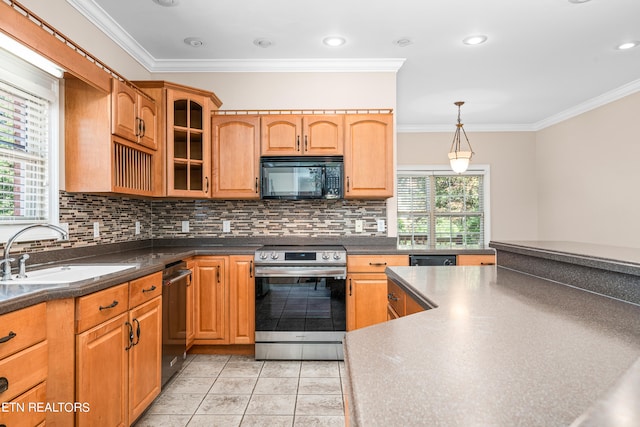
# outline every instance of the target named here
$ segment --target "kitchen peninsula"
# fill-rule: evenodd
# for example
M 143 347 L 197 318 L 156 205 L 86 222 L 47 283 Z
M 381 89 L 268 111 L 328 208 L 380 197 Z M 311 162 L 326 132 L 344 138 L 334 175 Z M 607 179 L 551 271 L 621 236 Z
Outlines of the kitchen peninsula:
M 591 245 L 544 242 L 492 243 L 498 254 L 498 266 L 468 267 L 389 267 L 387 276 L 428 311 L 348 333 L 345 342 L 345 363 L 350 384 L 348 394 L 350 425 L 363 426 L 390 425 L 437 425 L 444 426 L 477 425 L 507 426 L 594 425 L 637 425 L 640 421 L 638 382 L 640 347 L 640 306 L 621 300 L 620 295 L 628 295 L 631 302 L 640 282 L 640 261 L 634 251 Z M 589 281 L 604 283 L 618 295 L 614 298 L 559 283 L 555 277 L 542 278 L 521 272 L 528 267 L 554 262 L 554 273 L 584 279 L 589 290 Z

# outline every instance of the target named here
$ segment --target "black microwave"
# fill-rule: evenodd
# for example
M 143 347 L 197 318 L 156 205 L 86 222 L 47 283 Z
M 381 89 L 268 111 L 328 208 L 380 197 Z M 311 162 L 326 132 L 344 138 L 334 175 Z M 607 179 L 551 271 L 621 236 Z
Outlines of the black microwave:
M 343 158 L 338 156 L 322 157 L 296 157 L 261 157 L 261 199 L 286 199 L 290 200 L 307 199 L 343 199 Z

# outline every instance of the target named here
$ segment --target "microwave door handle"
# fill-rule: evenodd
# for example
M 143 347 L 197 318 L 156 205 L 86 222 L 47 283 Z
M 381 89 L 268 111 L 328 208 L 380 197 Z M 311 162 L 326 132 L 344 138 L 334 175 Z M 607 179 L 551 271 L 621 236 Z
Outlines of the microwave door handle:
M 327 188 L 327 187 L 326 166 L 322 166 L 321 173 L 321 178 L 322 186 L 321 190 L 322 196 L 326 196 Z

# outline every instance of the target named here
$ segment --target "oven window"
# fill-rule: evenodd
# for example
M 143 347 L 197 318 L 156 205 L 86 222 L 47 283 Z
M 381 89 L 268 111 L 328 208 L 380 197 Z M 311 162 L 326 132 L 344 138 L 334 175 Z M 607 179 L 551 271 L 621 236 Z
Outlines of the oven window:
M 256 331 L 346 331 L 345 280 L 329 278 L 256 278 Z

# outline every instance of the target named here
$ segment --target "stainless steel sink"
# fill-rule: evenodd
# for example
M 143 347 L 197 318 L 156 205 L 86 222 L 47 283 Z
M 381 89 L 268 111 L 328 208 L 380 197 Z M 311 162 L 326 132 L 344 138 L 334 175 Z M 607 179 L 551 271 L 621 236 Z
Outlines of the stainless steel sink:
M 93 279 L 110 274 L 136 268 L 137 264 L 73 264 L 53 267 L 37 270 L 27 271 L 27 278 L 18 278 L 14 276 L 12 280 L 0 281 L 0 284 L 7 285 L 15 284 L 16 285 L 31 285 L 66 284 Z

